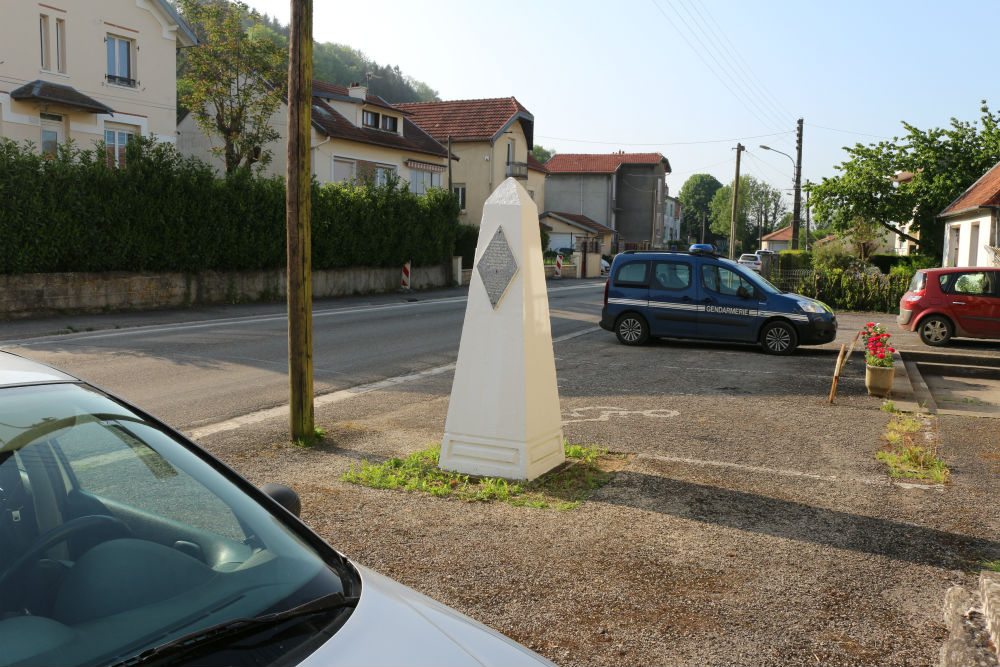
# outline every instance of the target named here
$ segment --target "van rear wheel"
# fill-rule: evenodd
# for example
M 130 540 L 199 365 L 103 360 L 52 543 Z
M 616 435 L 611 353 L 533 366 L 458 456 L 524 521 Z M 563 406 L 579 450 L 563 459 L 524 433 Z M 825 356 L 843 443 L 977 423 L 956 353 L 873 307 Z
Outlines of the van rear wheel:
M 769 354 L 782 355 L 786 355 L 792 352 L 798 346 L 797 335 L 793 327 L 788 323 L 781 321 L 776 321 L 765 326 L 760 335 L 760 342 L 765 352 Z
M 615 331 L 619 341 L 625 345 L 642 345 L 649 339 L 649 329 L 648 324 L 642 316 L 634 313 L 626 313 L 619 317 L 615 325 Z

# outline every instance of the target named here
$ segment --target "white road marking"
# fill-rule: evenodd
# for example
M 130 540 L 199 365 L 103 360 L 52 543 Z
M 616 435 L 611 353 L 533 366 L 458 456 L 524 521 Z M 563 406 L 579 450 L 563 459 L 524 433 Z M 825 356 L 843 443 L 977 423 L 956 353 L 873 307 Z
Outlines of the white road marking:
M 236 326 L 250 322 L 261 322 L 286 321 L 287 317 L 283 314 L 236 317 L 177 324 L 141 326 L 102 332 L 70 334 L 59 334 L 29 339 L 19 339 L 0 342 L 0 346 L 17 346 L 22 347 L 54 341 L 81 341 L 139 335 L 144 335 L 215 327 Z M 467 296 L 460 296 L 394 304 L 374 305 L 318 310 L 313 312 L 313 319 L 335 316 L 438 305 L 463 302 L 467 301 Z M 548 294 L 585 289 L 603 288 L 603 283 L 587 283 L 589 284 L 564 287 L 550 288 Z
M 566 417 L 581 417 L 577 419 L 563 419 L 562 424 L 581 422 L 608 421 L 611 416 L 622 417 L 630 415 L 638 415 L 650 418 L 670 418 L 680 415 L 677 410 L 662 409 L 640 410 L 636 411 L 612 406 L 586 406 L 588 407 L 572 408 Z M 600 411 L 599 415 L 595 417 L 585 418 L 582 416 L 589 411 Z
M 415 373 L 389 378 L 379 381 L 321 395 L 314 398 L 314 408 L 321 407 L 343 401 L 358 395 L 455 370 L 456 363 L 452 362 Z M 289 409 L 288 403 L 271 408 L 264 409 L 216 423 L 203 426 L 186 432 L 191 438 L 196 440 L 217 433 L 233 430 L 244 426 L 258 423 L 268 420 L 286 416 Z M 578 331 L 553 339 L 554 344 L 600 330 L 598 326 Z
M 787 469 L 753 466 L 728 462 L 704 460 L 642 453 L 637 455 L 636 460 L 648 459 L 668 463 L 679 463 L 688 465 L 709 466 L 726 468 L 756 473 L 813 479 L 825 481 L 838 481 L 842 479 L 832 475 L 820 475 Z

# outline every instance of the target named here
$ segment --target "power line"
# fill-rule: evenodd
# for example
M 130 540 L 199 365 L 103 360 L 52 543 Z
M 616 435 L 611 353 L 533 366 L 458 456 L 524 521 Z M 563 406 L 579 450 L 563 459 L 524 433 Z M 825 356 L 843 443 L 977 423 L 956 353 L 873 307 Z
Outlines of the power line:
M 889 137 L 882 135 L 840 129 L 817 125 L 810 123 L 806 123 L 807 126 L 819 129 L 844 133 L 849 134 L 872 137 L 882 139 L 889 139 Z
M 650 0 L 657 9 L 664 17 L 698 57 L 727 90 L 744 105 L 747 110 L 753 115 L 766 127 L 771 129 L 775 129 L 747 104 L 741 95 L 736 93 L 732 88 L 702 55 L 701 51 L 695 47 L 687 37 L 684 31 L 680 30 L 658 3 L 657 0 Z M 690 29 L 687 24 L 678 12 L 677 17 L 684 23 L 686 28 Z M 709 55 L 718 62 L 714 54 L 709 51 Z
M 727 43 L 731 49 L 726 48 L 734 58 L 736 62 L 747 75 L 750 81 L 759 85 L 759 89 L 763 92 L 765 101 L 770 101 L 772 105 L 779 113 L 779 117 L 785 116 L 784 122 L 792 123 L 794 119 L 794 115 L 789 112 L 777 99 L 769 90 L 749 66 L 743 69 L 742 65 L 745 60 L 740 53 L 721 26 L 711 13 L 710 9 L 698 0 L 690 0 L 697 10 L 701 15 L 698 5 L 701 5 L 705 13 L 718 30 L 718 34 L 722 36 L 725 41 L 724 46 Z
M 745 141 L 745 140 L 793 134 L 793 131 L 788 131 L 742 137 L 696 141 L 674 142 L 662 141 L 637 143 L 633 142 L 597 141 L 590 139 L 577 139 L 557 137 L 535 134 L 537 138 L 580 143 L 587 143 L 604 145 L 627 146 L 664 146 L 687 145 L 694 145 L 718 143 L 729 143 L 733 141 Z
M 737 70 L 738 58 L 732 58 L 727 55 L 720 46 L 721 42 L 705 21 L 695 5 L 695 13 L 685 4 L 684 0 L 676 0 L 678 5 L 682 8 L 691 20 L 691 22 L 705 38 L 705 42 L 694 32 L 695 37 L 709 52 L 715 62 L 725 69 L 731 81 L 737 84 L 746 97 L 752 101 L 756 107 L 778 126 L 785 124 L 787 120 L 781 118 L 781 112 L 776 114 L 762 103 L 767 101 L 751 88 L 752 83 L 748 76 L 741 76 Z M 717 53 L 721 59 L 716 58 L 713 52 Z M 666 0 L 669 4 L 671 0 Z

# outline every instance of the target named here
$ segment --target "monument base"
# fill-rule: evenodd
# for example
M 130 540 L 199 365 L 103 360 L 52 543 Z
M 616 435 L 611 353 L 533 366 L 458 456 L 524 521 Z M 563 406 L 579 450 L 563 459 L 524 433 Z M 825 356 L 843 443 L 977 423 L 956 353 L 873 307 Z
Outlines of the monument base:
M 439 467 L 472 475 L 524 480 L 531 481 L 565 461 L 562 429 L 559 428 L 530 442 L 525 442 L 446 432 L 443 439 L 439 461 Z

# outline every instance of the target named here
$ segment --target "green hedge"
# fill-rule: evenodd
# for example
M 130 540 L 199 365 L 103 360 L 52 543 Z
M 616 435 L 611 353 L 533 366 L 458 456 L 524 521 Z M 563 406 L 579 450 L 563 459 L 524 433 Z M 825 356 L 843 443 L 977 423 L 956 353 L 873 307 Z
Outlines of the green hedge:
M 873 254 L 868 257 L 868 262 L 876 267 L 884 274 L 889 274 L 894 267 L 903 264 L 909 264 L 909 256 L 893 254 Z
M 800 270 L 812 268 L 812 256 L 811 252 L 804 250 L 783 250 L 778 253 L 777 259 L 778 269 L 782 271 L 789 270 Z
M 60 147 L 58 155 L 44 157 L 7 139 L 0 141 L 0 271 L 7 274 L 65 271 L 156 271 L 249 270 L 284 267 L 286 260 L 285 190 L 283 178 L 259 178 L 245 172 L 218 179 L 205 163 L 181 156 L 172 146 L 139 138 L 128 145 L 124 169 L 108 168 L 102 149 L 78 150 L 70 144 Z M 418 197 L 395 181 L 385 185 L 313 184 L 312 213 L 312 264 L 316 270 L 353 266 L 398 266 L 410 259 L 416 266 L 444 263 L 454 253 L 459 211 L 456 196 L 438 188 Z
M 860 273 L 855 271 L 839 269 L 814 271 L 788 286 L 789 291 L 820 300 L 835 309 L 891 313 L 897 313 L 900 299 L 906 291 L 914 272 L 898 271 L 889 276 L 873 271 Z

